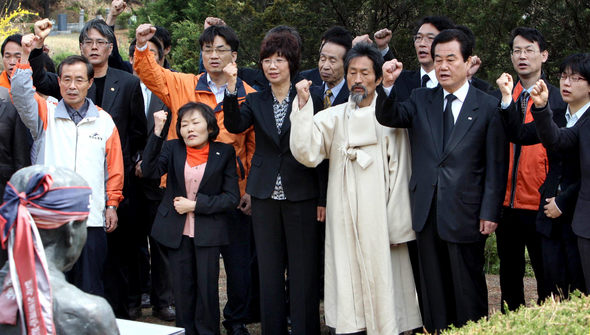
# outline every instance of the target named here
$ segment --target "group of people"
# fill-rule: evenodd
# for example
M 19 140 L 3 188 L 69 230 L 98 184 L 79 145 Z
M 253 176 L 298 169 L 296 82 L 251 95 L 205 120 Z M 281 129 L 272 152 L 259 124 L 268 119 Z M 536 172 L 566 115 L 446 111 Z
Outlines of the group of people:
M 524 305 L 523 282 L 526 246 L 537 281 L 539 302 L 552 295 L 564 298 L 576 288 L 587 293 L 590 286 L 590 227 L 586 227 L 589 154 L 583 144 L 588 138 L 586 109 L 590 108 L 590 54 L 567 56 L 560 69 L 559 89 L 550 85 L 541 67 L 549 57 L 543 35 L 534 28 L 518 27 L 509 38 L 510 56 L 518 79 L 505 72 L 496 80 L 497 89 L 475 76 L 482 61 L 474 53 L 475 36 L 469 29 L 440 16 L 426 16 L 417 25 L 413 40 L 420 69 L 407 71 L 387 46 L 393 34 L 387 29 L 355 38 L 344 27 L 331 27 L 321 37 L 317 69 L 299 71 L 302 41 L 294 27 L 278 26 L 269 31 L 261 43 L 258 69 L 237 68 L 239 38 L 221 19 L 208 18 L 199 40 L 202 74 L 182 73 L 171 70 L 166 58 L 171 42 L 164 28 L 141 24 L 129 48 L 129 62 L 121 60 L 113 27 L 116 17 L 126 8 L 122 0 L 114 0 L 107 21 L 91 19 L 80 32 L 80 56 L 69 56 L 51 74 L 42 46 L 52 27 L 48 19 L 35 22 L 34 34 L 10 36 L 1 44 L 4 66 L 0 84 L 11 92 L 0 96 L 0 119 L 2 159 L 0 174 L 4 184 L 14 171 L 31 163 L 66 167 L 80 174 L 92 188 L 87 241 L 79 259 L 67 273 L 67 279 L 85 292 L 105 297 L 118 317 L 138 318 L 147 281 L 151 283 L 150 299 L 154 315 L 185 328 L 187 334 L 220 334 L 218 281 L 221 255 L 226 273 L 228 301 L 222 313 L 227 334 L 249 334 L 245 324 L 260 320 L 262 334 L 319 334 L 320 326 L 319 300 L 323 297 L 325 322 L 332 334 L 397 334 L 418 329 L 434 332 L 488 316 L 488 302 L 484 268 L 484 247 L 487 236 L 496 231 L 503 305 L 512 310 Z

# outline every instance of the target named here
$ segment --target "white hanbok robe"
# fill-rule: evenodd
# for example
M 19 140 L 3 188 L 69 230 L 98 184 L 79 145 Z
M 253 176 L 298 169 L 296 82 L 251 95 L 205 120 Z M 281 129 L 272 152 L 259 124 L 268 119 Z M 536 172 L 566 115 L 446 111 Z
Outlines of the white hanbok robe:
M 298 97 L 294 99 L 291 115 L 290 149 L 294 157 L 305 166 L 314 167 L 329 158 L 329 175 L 327 197 L 326 218 L 324 304 L 326 324 L 336 329 L 336 333 L 350 333 L 366 330 L 367 334 L 393 335 L 422 326 L 415 286 L 406 242 L 416 239 L 412 227 L 408 182 L 411 174 L 410 159 L 410 146 L 406 130 L 380 126 L 375 117 L 376 94 L 371 106 L 358 109 L 353 101 L 329 108 L 314 115 L 312 99 L 300 110 L 298 104 Z

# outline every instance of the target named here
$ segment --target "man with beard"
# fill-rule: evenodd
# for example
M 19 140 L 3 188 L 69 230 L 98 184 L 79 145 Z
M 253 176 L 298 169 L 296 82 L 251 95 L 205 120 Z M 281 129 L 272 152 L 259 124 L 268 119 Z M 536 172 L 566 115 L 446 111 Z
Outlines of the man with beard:
M 291 115 L 290 149 L 297 160 L 308 167 L 315 167 L 325 159 L 330 159 L 327 203 L 325 256 L 325 293 L 324 304 L 326 323 L 334 334 L 352 334 L 363 332 L 370 334 L 396 334 L 419 327 L 421 321 L 406 242 L 415 239 L 411 226 L 408 185 L 410 170 L 408 137 L 406 130 L 387 128 L 379 125 L 375 118 L 376 87 L 381 83 L 383 58 L 376 47 L 360 42 L 348 52 L 344 66 L 351 95 L 347 103 L 334 106 L 314 115 L 309 90 L 311 82 L 306 80 L 297 83 L 298 98 L 294 100 Z

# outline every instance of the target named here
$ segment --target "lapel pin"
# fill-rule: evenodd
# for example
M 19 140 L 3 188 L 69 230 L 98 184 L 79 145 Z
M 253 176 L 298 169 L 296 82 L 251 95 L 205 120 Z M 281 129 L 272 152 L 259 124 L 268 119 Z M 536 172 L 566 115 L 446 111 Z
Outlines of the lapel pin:
M 218 152 L 216 152 L 216 155 L 220 155 L 220 153 Z
M 472 117 L 470 116 L 469 115 L 468 120 L 472 120 Z
M 111 91 L 115 91 L 115 90 L 112 86 L 110 89 Z

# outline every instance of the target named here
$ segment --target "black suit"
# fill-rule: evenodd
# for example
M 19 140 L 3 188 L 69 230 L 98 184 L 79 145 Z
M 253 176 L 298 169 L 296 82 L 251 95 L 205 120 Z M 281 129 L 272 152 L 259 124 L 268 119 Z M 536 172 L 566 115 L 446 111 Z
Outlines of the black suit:
M 572 222 L 572 230 L 578 237 L 578 244 L 586 286 L 586 293 L 589 293 L 590 283 L 590 226 L 587 221 L 590 216 L 590 174 L 588 168 L 590 165 L 590 113 L 587 109 L 584 114 L 572 128 L 559 128 L 552 120 L 552 112 L 549 105 L 541 109 L 532 108 L 532 113 L 536 123 L 537 133 L 543 144 L 547 149 L 558 151 L 570 149 L 578 150 L 580 165 L 581 177 L 580 188 L 576 204 Z
M 141 228 L 134 218 L 130 202 L 131 176 L 134 172 L 134 159 L 138 153 L 145 146 L 146 136 L 146 119 L 139 79 L 129 73 L 109 67 L 106 73 L 102 97 L 97 99 L 95 81 L 88 90 L 87 97 L 94 102 L 101 100 L 100 107 L 111 115 L 119 133 L 120 137 L 125 169 L 123 194 L 125 198 L 117 210 L 118 220 L 118 227 L 114 232 L 107 234 L 108 248 L 108 253 L 104 271 L 105 296 L 111 305 L 117 317 L 129 318 L 128 307 L 128 265 L 129 260 L 125 258 L 133 247 L 128 241 L 133 239 L 134 233 Z M 33 72 L 33 81 L 38 92 L 61 99 L 57 75 L 46 71 L 44 67 L 44 61 L 41 55 L 41 49 L 36 49 L 31 53 L 30 62 Z
M 277 128 L 273 110 L 273 97 L 270 87 L 263 91 L 249 94 L 239 108 L 237 97 L 226 95 L 224 99 L 225 126 L 231 133 L 239 133 L 254 125 L 256 140 L 256 149 L 251 162 L 251 169 L 248 176 L 247 191 L 252 197 L 252 219 L 259 267 L 262 329 L 263 334 L 287 334 L 285 297 L 285 281 L 284 272 L 288 263 L 289 275 L 289 300 L 293 334 L 319 334 L 318 265 L 316 211 L 318 193 L 317 176 L 315 169 L 307 168 L 295 160 L 289 148 L 290 121 L 289 116 L 291 109 L 290 103 L 279 134 Z M 287 200 L 275 200 L 271 198 L 279 172 L 281 176 L 283 190 Z M 293 87 L 289 98 L 292 103 L 296 93 Z
M 350 92 L 348 88 L 347 82 L 345 81 L 342 87 L 332 103 L 331 106 L 335 106 L 347 102 L 350 95 Z M 322 101 L 324 100 L 325 84 L 323 83 L 318 86 L 311 86 L 310 91 L 311 95 L 315 96 Z
M 301 71 L 300 74 L 302 77 L 311 81 L 313 86 L 320 86 L 324 84 L 324 83 L 320 75 L 319 68 L 318 69 L 317 67 L 312 69 Z
M 130 307 L 138 308 L 141 304 L 141 293 L 149 293 L 152 306 L 156 309 L 160 309 L 173 305 L 173 298 L 169 272 L 169 266 L 167 258 L 163 249 L 149 234 L 151 230 L 158 208 L 164 193 L 164 188 L 160 187 L 160 178 L 154 178 L 138 177 L 134 174 L 130 176 L 134 180 L 131 184 L 132 192 L 130 196 L 135 220 L 141 227 L 133 235 L 136 247 L 130 259 L 129 266 L 129 279 Z M 153 113 L 162 110 L 169 111 L 165 105 L 155 94 L 151 94 L 147 115 L 147 134 L 153 133 L 154 125 Z M 161 136 L 165 139 L 170 122 L 169 117 Z
M 479 232 L 480 219 L 498 222 L 505 183 L 505 147 L 502 124 L 497 112 L 498 100 L 471 86 L 467 94 L 445 149 L 443 146 L 443 89 L 439 86 L 433 89 L 415 89 L 406 102 L 397 102 L 395 89 L 388 98 L 380 86 L 376 112 L 377 120 L 384 126 L 410 128 L 413 170 L 409 186 L 412 202 L 413 227 L 417 234 L 423 295 L 423 320 L 428 331 L 443 329 L 452 324 L 459 326 L 488 314 L 487 291 L 483 269 L 485 236 Z
M 571 292 L 577 289 L 581 291 L 586 290 L 576 238 L 571 227 L 571 223 L 580 185 L 580 175 L 579 158 L 576 150 L 568 149 L 559 151 L 547 150 L 547 155 L 549 167 L 545 180 L 539 189 L 541 201 L 536 216 L 536 231 L 540 234 L 541 248 L 540 257 L 542 262 L 543 276 L 547 292 L 557 296 L 561 294 L 567 296 Z M 531 145 L 540 143 L 535 122 L 522 123 L 522 116 L 516 103 L 512 102 L 509 108 L 501 112 L 509 141 L 521 145 Z M 555 202 L 562 212 L 561 216 L 557 218 L 548 218 L 544 212 L 545 199 L 555 197 Z M 566 127 L 565 110 L 558 110 L 553 116 L 553 121 L 560 127 Z M 508 240 L 523 239 L 525 236 L 516 236 Z M 515 258 L 516 254 L 507 254 L 507 257 Z M 522 291 L 522 278 L 520 278 L 520 286 Z
M 174 198 L 178 196 L 187 197 L 185 181 L 186 146 L 179 140 L 165 141 L 161 138 L 152 134 L 144 151 L 142 170 L 145 176 L 152 178 L 168 173 L 165 193 L 156 215 L 151 234 L 157 242 L 168 248 L 168 252 L 177 312 L 177 325 L 185 327 L 187 334 L 219 334 L 219 308 L 218 287 L 219 265 L 219 247 L 229 243 L 228 222 L 229 212 L 235 209 L 239 200 L 239 191 L 235 163 L 235 152 L 232 146 L 219 142 L 210 142 L 207 163 L 196 197 L 194 229 L 194 239 L 183 235 L 186 218 L 186 214 L 179 214 L 174 207 Z

